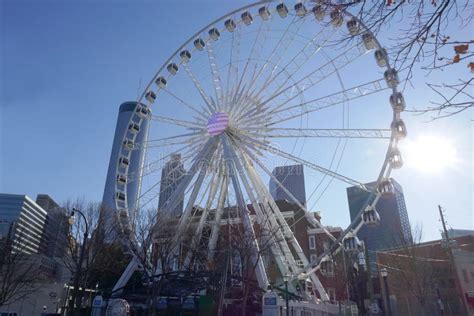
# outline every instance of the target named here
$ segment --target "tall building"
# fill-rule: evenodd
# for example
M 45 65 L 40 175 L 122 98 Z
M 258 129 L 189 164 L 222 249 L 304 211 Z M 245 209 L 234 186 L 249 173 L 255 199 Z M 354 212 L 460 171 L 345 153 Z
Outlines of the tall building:
M 8 238 L 13 240 L 13 244 L 14 250 L 20 252 L 28 254 L 44 253 L 43 233 L 47 219 L 47 212 L 40 206 L 26 195 L 6 194 L 0 193 L 0 239 Z
M 175 191 L 184 175 L 185 171 L 181 158 L 181 154 L 172 154 L 169 161 L 165 165 L 162 170 L 160 187 L 159 202 L 158 209 L 162 210 L 168 200 Z M 179 193 L 178 198 L 180 202 L 173 209 L 170 213 L 170 215 L 175 216 L 181 215 L 183 211 L 184 195 L 184 191 Z
M 117 167 L 119 160 L 122 142 L 125 134 L 127 132 L 129 121 L 138 102 L 130 101 L 121 104 L 119 111 L 113 142 L 107 175 L 102 202 L 101 221 L 103 220 L 105 232 L 109 233 L 114 224 L 116 218 L 115 205 L 115 186 L 117 179 Z M 144 160 L 142 146 L 138 146 L 131 154 L 128 173 L 134 175 L 133 179 L 129 180 L 127 184 L 127 202 L 132 222 L 134 218 L 133 210 L 137 208 L 137 198 L 140 188 L 140 183 L 134 179 L 140 179 L 143 171 L 143 162 Z M 136 138 L 136 145 L 142 144 L 146 141 L 148 125 L 148 121 L 144 120 L 140 128 L 140 131 Z
M 306 201 L 304 175 L 303 164 L 297 164 L 293 165 L 282 166 L 274 168 L 273 172 L 273 176 L 301 203 L 305 205 Z M 269 186 L 270 192 L 272 196 L 275 201 L 282 200 L 286 200 L 292 203 L 295 202 L 288 195 L 276 182 L 273 178 L 270 178 Z
M 69 216 L 66 211 L 66 209 L 59 206 L 49 195 L 43 194 L 38 194 L 35 202 L 47 212 L 47 219 L 44 228 L 42 242 L 43 244 L 42 249 L 45 255 L 49 257 L 63 257 L 66 252 L 68 240 L 69 226 L 70 226 L 68 222 Z
M 381 196 L 376 205 L 376 209 L 380 216 L 381 220 L 379 225 L 375 227 L 362 226 L 357 235 L 360 240 L 364 241 L 369 253 L 369 260 L 372 273 L 377 273 L 375 251 L 386 249 L 397 246 L 402 242 L 411 244 L 413 242 L 408 215 L 403 192 L 401 185 L 393 179 L 391 179 L 393 186 L 393 192 Z M 347 194 L 351 221 L 353 221 L 364 205 L 369 195 L 369 193 L 356 186 L 347 188 Z M 374 188 L 375 182 L 364 184 L 367 188 Z

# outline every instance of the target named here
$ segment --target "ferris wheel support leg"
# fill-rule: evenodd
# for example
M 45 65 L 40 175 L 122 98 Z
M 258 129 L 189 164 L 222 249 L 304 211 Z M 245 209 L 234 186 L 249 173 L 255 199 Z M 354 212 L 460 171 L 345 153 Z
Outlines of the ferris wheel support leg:
M 215 220 L 212 227 L 211 236 L 208 243 L 208 260 L 213 260 L 215 250 L 217 243 L 222 215 L 224 207 L 228 185 L 228 178 L 225 174 L 223 180 L 219 198 L 218 203 Z
M 140 265 L 138 260 L 134 255 L 131 260 L 119 279 L 113 288 L 112 293 L 112 297 L 117 297 L 121 295 L 123 291 L 123 289 L 126 285 L 131 277 L 135 271 L 140 270 Z
M 255 233 L 251 221 L 242 193 L 239 181 L 236 173 L 235 166 L 235 162 L 231 154 L 230 144 L 228 143 L 227 136 L 222 136 L 221 135 L 224 149 L 224 155 L 228 162 L 233 162 L 233 163 L 227 164 L 235 192 L 240 211 L 245 232 L 247 237 L 252 239 L 252 249 L 253 247 L 252 261 L 255 265 L 256 275 L 258 283 L 260 288 L 266 290 L 269 284 L 268 279 L 260 253 L 259 247 L 257 243 Z

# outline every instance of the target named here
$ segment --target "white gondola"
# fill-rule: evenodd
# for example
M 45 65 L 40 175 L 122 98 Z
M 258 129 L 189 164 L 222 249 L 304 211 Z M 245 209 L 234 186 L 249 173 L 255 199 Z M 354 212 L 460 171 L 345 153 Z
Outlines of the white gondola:
M 343 21 L 343 17 L 340 11 L 338 10 L 333 10 L 330 15 L 331 19 L 331 23 L 334 27 L 338 27 L 342 25 Z
M 170 63 L 169 65 L 168 63 L 167 69 L 170 74 L 175 75 L 178 71 L 178 66 L 174 63 Z
M 398 73 L 395 69 L 389 69 L 384 72 L 384 77 L 388 87 L 390 88 L 394 88 L 395 87 L 399 84 L 399 80 Z
M 377 188 L 377 192 L 383 195 L 393 194 L 394 192 L 394 188 L 393 184 L 390 179 L 386 179 L 386 180 L 381 181 L 378 187 Z
M 354 36 L 359 34 L 360 26 L 358 22 L 355 18 L 353 18 L 346 23 L 348 24 L 346 24 L 350 34 Z
M 294 8 L 297 15 L 297 16 L 302 17 L 304 17 L 306 15 L 307 11 L 303 3 L 300 2 L 300 3 L 295 4 Z
M 362 40 L 366 49 L 369 50 L 374 49 L 376 46 L 376 44 L 374 36 L 369 32 L 367 32 L 362 35 Z
M 184 50 L 180 52 L 180 57 L 182 62 L 185 63 L 189 62 L 189 61 L 191 58 L 191 54 L 188 50 Z
M 277 5 L 276 9 L 278 13 L 281 18 L 285 18 L 288 14 L 288 9 L 284 3 L 281 3 Z
M 234 32 L 234 31 L 236 27 L 236 25 L 233 19 L 227 19 L 224 23 L 224 24 L 226 28 L 229 32 Z
M 156 95 L 153 91 L 149 91 L 145 94 L 145 98 L 148 102 L 153 103 L 156 99 Z
M 324 8 L 320 5 L 315 5 L 312 10 L 314 14 L 316 20 L 321 21 L 323 20 L 325 16 L 325 12 Z
M 253 22 L 253 18 L 251 14 L 247 11 L 245 11 L 245 12 L 241 14 L 241 18 L 244 23 L 244 24 L 248 26 L 249 25 Z
M 155 84 L 160 88 L 162 89 L 166 87 L 167 83 L 167 80 L 163 77 L 162 76 L 158 77 L 155 81 Z
M 205 46 L 205 42 L 200 38 L 196 38 L 198 39 L 194 40 L 194 44 L 195 48 L 199 50 L 200 51 L 202 51 L 203 50 Z
M 365 225 L 369 227 L 374 227 L 379 225 L 380 223 L 380 217 L 378 213 L 375 208 L 375 207 L 369 205 L 366 209 L 362 215 L 362 219 Z
M 129 123 L 128 129 L 130 132 L 135 134 L 139 133 L 140 129 L 140 126 L 139 125 L 135 123 L 131 123 L 130 125 Z
M 217 28 L 213 28 L 209 30 L 209 33 L 208 31 L 210 37 L 213 41 L 217 41 L 219 39 L 220 35 L 220 33 Z
M 116 195 L 117 200 L 121 201 L 122 202 L 126 201 L 125 200 L 125 194 L 122 192 L 117 192 Z
M 118 174 L 117 177 L 117 183 L 121 184 L 123 185 L 127 183 L 127 179 L 126 175 L 122 174 Z
M 136 114 L 141 118 L 145 118 L 149 116 L 150 112 L 149 108 L 143 105 L 138 105 L 136 109 Z
M 389 157 L 389 161 L 392 168 L 394 169 L 398 169 L 402 167 L 403 165 L 403 160 L 401 154 L 401 153 L 397 148 L 393 148 L 391 152 Z
M 122 155 L 119 159 L 119 165 L 124 168 L 128 166 L 129 166 L 129 159 L 127 157 L 123 156 Z
M 399 113 L 405 110 L 405 106 L 406 107 L 403 95 L 401 92 L 396 92 L 390 96 L 390 102 L 395 112 Z
M 403 139 L 407 136 L 407 133 L 406 126 L 403 120 L 401 119 L 396 119 L 398 120 L 394 120 L 391 125 L 392 130 L 395 132 L 395 136 L 398 140 Z
M 264 7 L 259 8 L 258 12 L 261 18 L 265 21 L 269 20 L 271 14 L 267 7 L 264 6 Z
M 334 262 L 327 256 L 321 260 L 320 267 L 320 272 L 325 276 L 330 276 L 334 275 Z
M 358 237 L 351 234 L 350 234 L 344 238 L 343 243 L 343 244 L 345 251 L 351 252 L 358 251 L 360 244 Z
M 374 54 L 377 64 L 381 67 L 385 67 L 387 64 L 387 53 L 385 49 L 383 48 L 379 48 L 381 49 L 376 50 Z
M 124 149 L 125 148 L 129 150 L 133 150 L 134 148 L 134 143 L 133 141 L 129 139 L 125 139 L 123 142 Z

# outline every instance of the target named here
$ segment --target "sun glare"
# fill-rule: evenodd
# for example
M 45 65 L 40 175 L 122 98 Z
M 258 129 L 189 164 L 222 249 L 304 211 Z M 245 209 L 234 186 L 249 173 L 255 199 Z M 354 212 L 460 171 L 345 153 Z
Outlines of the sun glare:
M 414 168 L 427 173 L 438 173 L 448 168 L 453 168 L 457 162 L 457 154 L 456 149 L 452 142 L 448 139 L 431 135 L 423 135 L 414 140 L 407 140 L 404 147 L 403 154 L 407 166 Z

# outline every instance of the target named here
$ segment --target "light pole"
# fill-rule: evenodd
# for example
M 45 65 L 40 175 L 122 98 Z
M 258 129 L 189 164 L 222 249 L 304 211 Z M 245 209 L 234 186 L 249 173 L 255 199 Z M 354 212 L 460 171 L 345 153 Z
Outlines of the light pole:
M 288 282 L 290 278 L 289 275 L 285 274 L 283 277 L 283 278 L 285 285 L 285 293 L 286 311 L 286 316 L 289 316 L 289 303 L 288 286 Z
M 83 213 L 77 209 L 73 208 L 69 220 L 69 224 L 73 224 L 75 220 L 75 212 L 80 214 L 84 220 L 86 228 L 83 237 L 83 242 L 80 251 L 79 261 L 76 270 L 73 286 L 73 290 L 72 299 L 69 305 L 73 304 L 70 309 L 69 315 L 74 315 L 76 302 L 78 298 L 79 288 L 79 284 L 82 267 L 88 234 L 88 229 L 89 229 L 87 220 Z
M 390 316 L 392 315 L 391 310 L 390 298 L 389 294 L 389 290 L 387 280 L 388 272 L 386 268 L 382 268 L 380 271 L 380 273 L 384 281 L 384 284 L 386 296 L 386 308 L 388 316 Z

